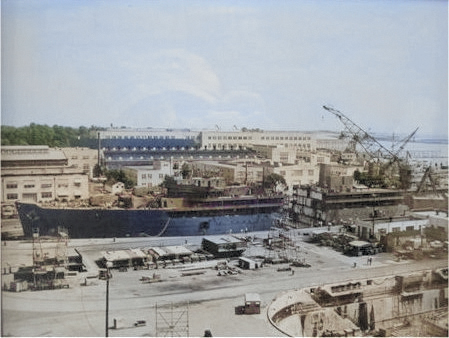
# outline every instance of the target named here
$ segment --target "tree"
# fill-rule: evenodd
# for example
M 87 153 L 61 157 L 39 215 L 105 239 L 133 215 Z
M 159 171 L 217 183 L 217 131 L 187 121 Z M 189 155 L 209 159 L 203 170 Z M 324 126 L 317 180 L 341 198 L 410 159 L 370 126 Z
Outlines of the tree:
M 103 175 L 103 170 L 99 164 L 98 163 L 96 164 L 95 165 L 93 169 L 93 176 L 95 177 L 99 177 Z
M 129 178 L 123 170 L 119 170 L 113 169 L 115 170 L 109 170 L 105 173 L 107 180 L 109 184 L 113 184 L 117 182 L 121 182 L 124 183 L 126 189 L 128 189 L 133 188 L 136 184 L 133 179 Z
M 181 168 L 181 174 L 183 179 L 189 178 L 191 174 L 192 171 L 190 167 L 187 163 L 183 163 L 182 167 Z
M 264 187 L 272 190 L 275 191 L 278 186 L 278 185 L 282 185 L 286 186 L 286 182 L 284 177 L 281 175 L 275 173 L 271 173 L 265 177 L 264 186 Z

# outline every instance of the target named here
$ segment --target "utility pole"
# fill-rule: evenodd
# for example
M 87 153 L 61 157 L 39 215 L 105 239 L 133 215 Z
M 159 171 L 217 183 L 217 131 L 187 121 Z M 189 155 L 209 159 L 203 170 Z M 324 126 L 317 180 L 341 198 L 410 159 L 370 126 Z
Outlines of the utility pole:
M 112 276 L 111 277 L 110 270 L 111 264 L 110 262 L 106 262 L 107 269 L 106 278 L 106 303 L 105 322 L 105 337 L 108 337 L 109 321 L 109 281 Z
M 372 222 L 372 232 L 371 236 L 374 237 L 375 231 L 375 225 L 376 209 L 375 210 L 376 202 L 376 195 L 374 194 L 372 194 L 373 200 L 373 205 Z
M 105 328 L 105 337 L 108 337 L 108 326 L 109 308 L 109 275 L 106 278 L 106 311 Z M 109 272 L 107 273 L 109 274 Z

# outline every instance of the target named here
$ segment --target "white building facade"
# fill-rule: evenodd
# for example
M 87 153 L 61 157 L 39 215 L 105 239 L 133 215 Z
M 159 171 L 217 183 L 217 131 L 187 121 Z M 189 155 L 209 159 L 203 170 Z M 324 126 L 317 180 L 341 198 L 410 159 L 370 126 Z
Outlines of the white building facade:
M 154 187 L 160 185 L 164 180 L 166 175 L 170 176 L 173 175 L 173 170 L 170 161 L 154 161 L 153 165 L 141 166 L 131 166 L 123 168 L 123 171 L 128 175 L 136 182 L 136 186 L 139 187 L 145 186 L 146 187 Z

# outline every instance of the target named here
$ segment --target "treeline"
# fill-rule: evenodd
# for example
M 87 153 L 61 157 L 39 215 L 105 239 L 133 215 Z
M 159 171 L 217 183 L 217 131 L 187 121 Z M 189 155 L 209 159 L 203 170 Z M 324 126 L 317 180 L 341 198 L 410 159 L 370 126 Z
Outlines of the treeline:
M 77 128 L 67 127 L 55 125 L 51 127 L 47 125 L 41 125 L 32 123 L 28 126 L 21 127 L 5 126 L 1 126 L 1 145 L 47 145 L 51 147 L 74 147 L 78 146 L 89 147 L 96 146 L 97 131 L 101 130 L 105 130 L 105 128 L 93 126 L 88 128 L 83 126 Z

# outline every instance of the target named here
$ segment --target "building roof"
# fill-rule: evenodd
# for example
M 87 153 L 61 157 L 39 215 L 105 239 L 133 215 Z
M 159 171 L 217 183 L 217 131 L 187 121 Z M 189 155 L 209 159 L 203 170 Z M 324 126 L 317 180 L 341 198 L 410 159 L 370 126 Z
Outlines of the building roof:
M 191 255 L 193 252 L 183 246 L 169 246 L 165 247 L 151 247 L 150 250 L 160 256 L 179 255 Z
M 355 247 L 359 247 L 370 246 L 371 244 L 371 243 L 364 241 L 352 241 L 348 244 Z
M 111 251 L 103 252 L 103 256 L 106 261 L 111 261 L 126 260 L 140 258 L 146 258 L 146 254 L 139 249 L 126 249 L 128 250 L 123 250 Z
M 51 148 L 47 146 L 2 146 L 1 152 L 2 156 L 2 162 L 7 161 L 32 161 L 41 160 L 39 161 L 48 160 L 66 160 L 66 157 L 64 153 L 61 149 Z
M 231 236 L 220 236 L 222 237 L 216 236 L 210 236 L 208 237 L 204 237 L 204 239 L 210 242 L 217 244 L 239 243 L 241 242 L 243 241 Z

